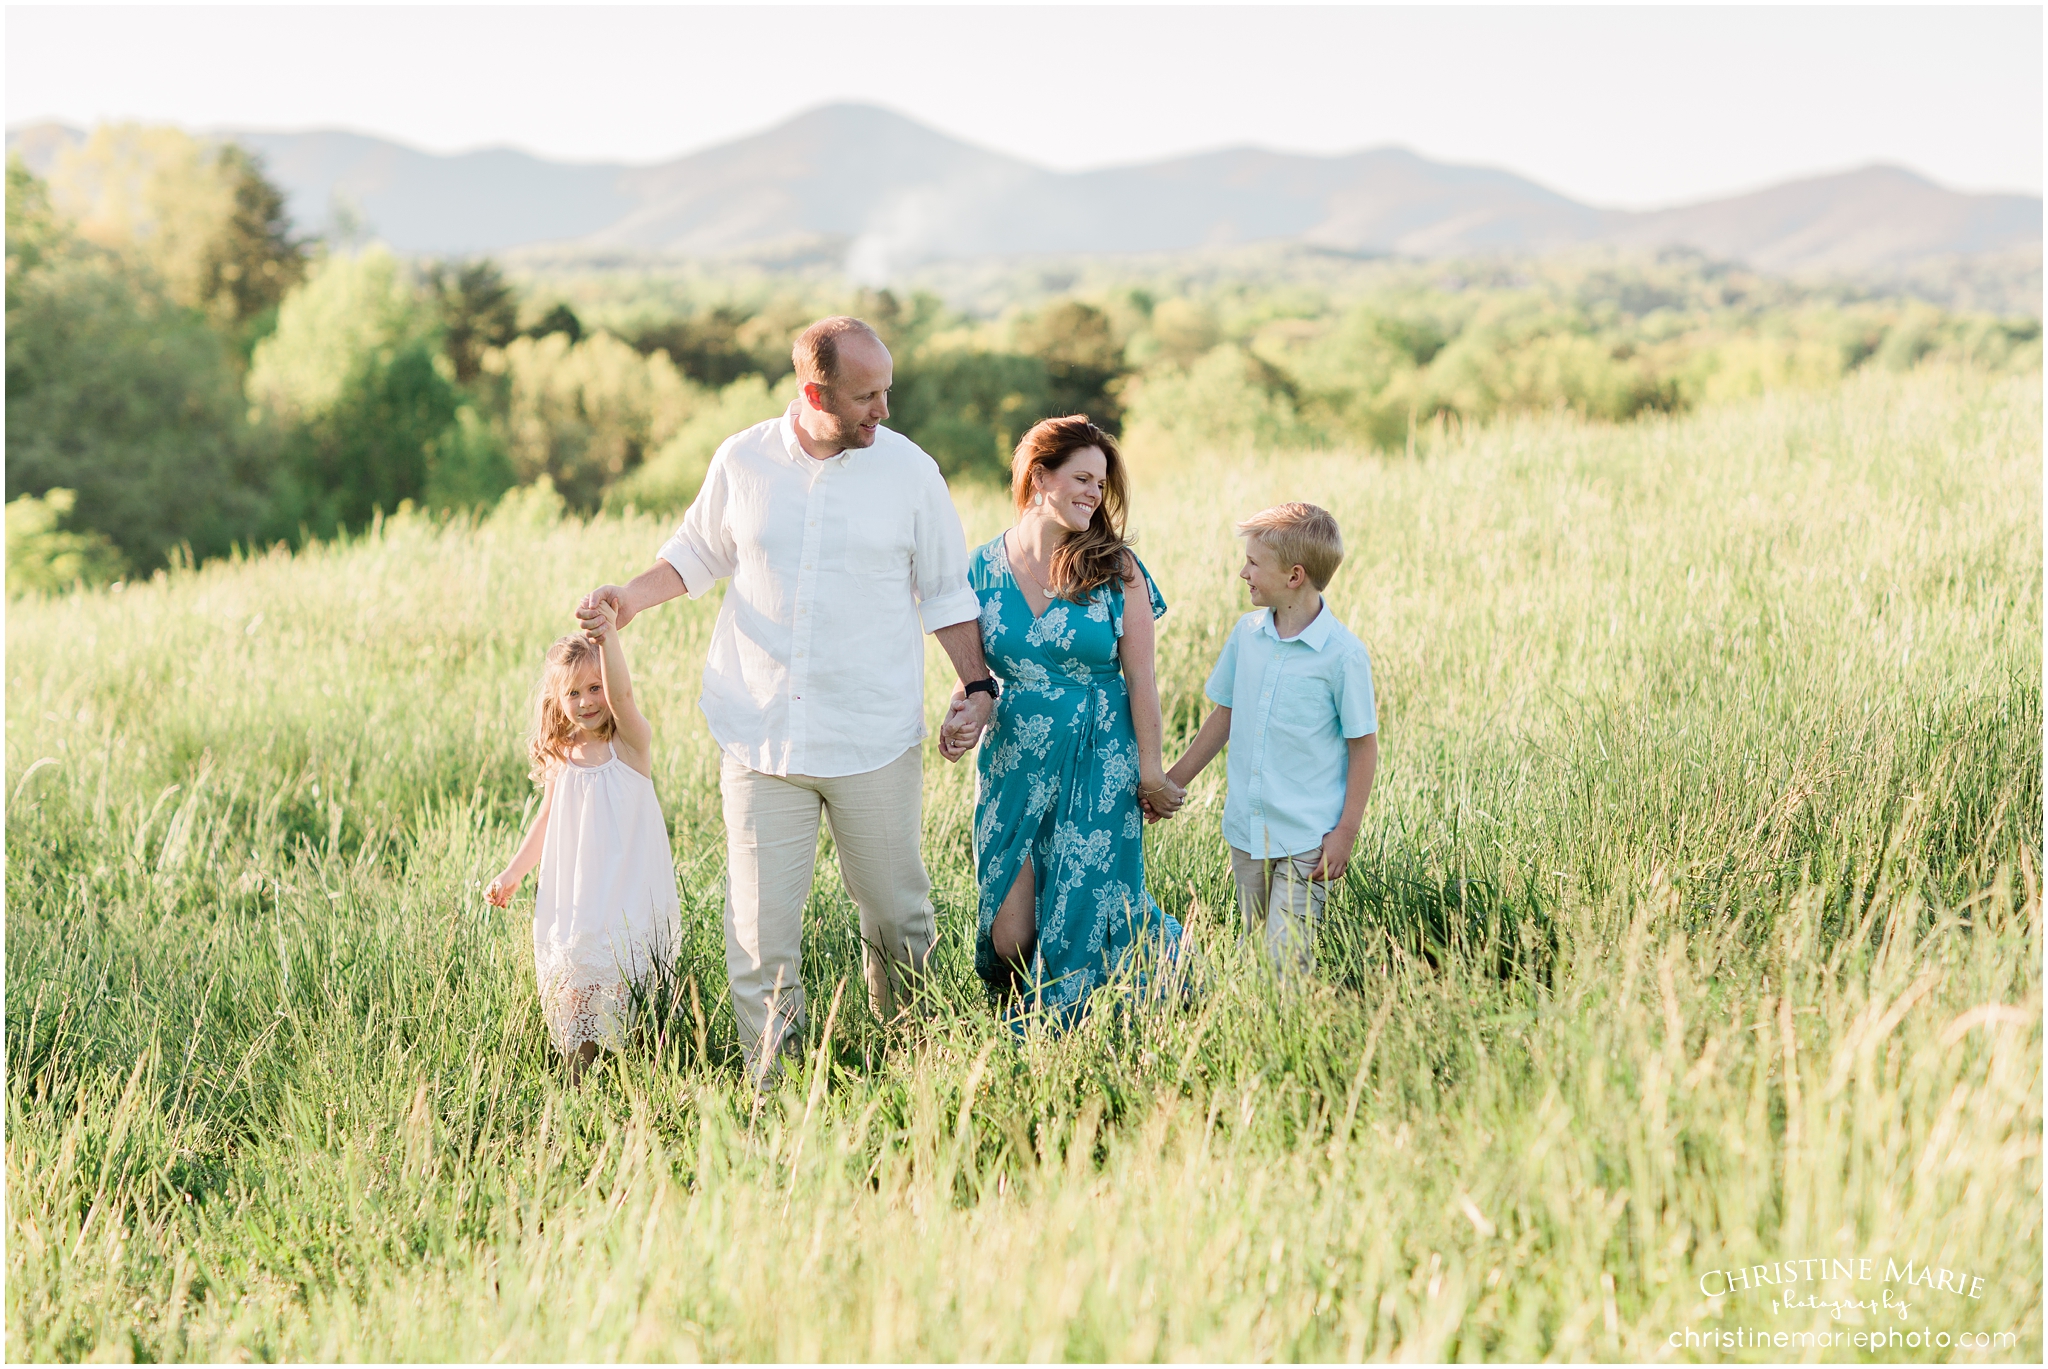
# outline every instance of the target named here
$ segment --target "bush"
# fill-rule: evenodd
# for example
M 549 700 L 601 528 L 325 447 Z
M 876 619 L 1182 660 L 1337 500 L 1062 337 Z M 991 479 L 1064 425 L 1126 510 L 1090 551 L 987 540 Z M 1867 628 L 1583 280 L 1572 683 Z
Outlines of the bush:
M 121 557 L 107 537 L 93 530 L 69 531 L 61 526 L 75 508 L 75 492 L 55 487 L 41 498 L 25 495 L 9 502 L 6 507 L 7 595 L 11 600 L 27 593 L 57 591 L 76 585 L 95 585 L 115 579 L 121 571 Z

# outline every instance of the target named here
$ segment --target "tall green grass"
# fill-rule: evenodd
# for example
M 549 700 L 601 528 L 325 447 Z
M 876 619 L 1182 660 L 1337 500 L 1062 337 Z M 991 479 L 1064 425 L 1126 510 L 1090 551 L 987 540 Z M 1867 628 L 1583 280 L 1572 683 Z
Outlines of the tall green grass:
M 885 1035 L 861 995 L 853 911 L 827 859 L 807 914 L 806 975 L 815 999 L 805 1066 L 761 1103 L 740 1088 L 723 972 L 716 756 L 692 701 L 716 603 L 673 603 L 628 630 L 685 891 L 678 1011 L 575 1092 L 550 1057 L 533 993 L 528 918 L 480 904 L 531 803 L 517 739 L 539 657 L 581 590 L 644 565 L 666 530 L 645 516 L 560 522 L 542 502 L 512 503 L 478 526 L 393 517 L 363 539 L 13 606 L 7 623 L 7 1352 L 19 1358 L 1782 1358 L 1788 1351 L 1672 1349 L 1687 1328 L 2013 1333 L 2000 1347 L 1928 1354 L 2037 1361 L 2041 1352 L 2041 414 L 2038 383 L 1931 370 L 1616 428 L 1545 418 L 1477 431 L 1422 459 L 1220 454 L 1146 472 L 1135 502 L 1139 547 L 1173 607 L 1160 642 L 1169 731 L 1193 728 L 1209 663 L 1243 604 L 1231 521 L 1281 497 L 1330 506 L 1351 548 L 1329 598 L 1374 652 L 1383 758 L 1357 865 L 1333 897 L 1314 986 L 1289 994 L 1234 938 L 1217 766 L 1179 818 L 1149 832 L 1152 891 L 1203 947 L 1202 988 L 1185 1007 L 1102 1012 L 1068 1038 L 1010 1043 L 972 974 L 971 774 L 928 758 L 925 824 L 942 925 L 932 1017 L 916 1036 Z M 1824 1255 L 1962 1271 L 1979 1295 L 1844 1279 L 1797 1290 L 1823 1299 L 1904 1297 L 1907 1315 L 1787 1307 L 1779 1290 L 1703 1295 L 1708 1271 Z M 975 541 L 1004 525 L 999 499 L 962 494 Z

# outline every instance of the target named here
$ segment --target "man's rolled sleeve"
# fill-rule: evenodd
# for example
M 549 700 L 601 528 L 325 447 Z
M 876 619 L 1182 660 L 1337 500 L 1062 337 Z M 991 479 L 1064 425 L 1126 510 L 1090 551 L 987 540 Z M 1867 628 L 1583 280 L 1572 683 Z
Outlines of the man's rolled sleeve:
M 980 599 L 972 588 L 963 585 L 960 589 L 920 601 L 918 608 L 924 631 L 929 634 L 950 626 L 977 619 L 981 611 Z
M 713 587 L 717 580 L 731 575 L 736 567 L 736 552 L 724 534 L 727 482 L 723 446 L 708 469 L 704 484 L 675 532 L 659 550 L 658 558 L 670 564 L 682 579 L 687 595 L 693 599 L 701 597 Z
M 968 562 L 963 529 L 944 482 L 933 465 L 929 480 L 923 483 L 921 505 L 916 522 L 914 557 L 914 585 L 922 627 L 926 634 L 980 617 L 981 601 L 966 579 Z
M 692 599 L 700 597 L 712 587 L 716 579 L 690 544 L 684 529 L 679 527 L 658 552 L 658 558 L 670 564 L 682 579 L 686 593 Z

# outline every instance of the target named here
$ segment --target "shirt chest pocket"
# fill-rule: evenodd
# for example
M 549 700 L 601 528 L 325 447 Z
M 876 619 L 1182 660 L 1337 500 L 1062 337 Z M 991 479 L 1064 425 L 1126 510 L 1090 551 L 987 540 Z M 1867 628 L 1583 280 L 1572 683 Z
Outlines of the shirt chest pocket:
M 885 515 L 864 517 L 827 517 L 820 548 L 823 564 L 863 579 L 903 579 L 909 575 L 914 547 L 907 518 L 893 518 Z

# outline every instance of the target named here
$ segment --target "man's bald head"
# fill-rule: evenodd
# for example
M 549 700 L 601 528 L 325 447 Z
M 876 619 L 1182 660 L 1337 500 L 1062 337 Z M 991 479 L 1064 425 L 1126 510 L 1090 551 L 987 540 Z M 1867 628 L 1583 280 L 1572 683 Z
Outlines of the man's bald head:
M 886 355 L 886 349 L 874 329 L 860 319 L 848 316 L 835 316 L 819 320 L 806 328 L 796 339 L 792 352 L 795 372 L 800 383 L 830 386 L 837 379 L 840 368 L 842 343 L 864 352 L 870 346 Z

